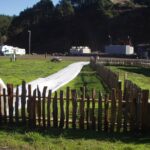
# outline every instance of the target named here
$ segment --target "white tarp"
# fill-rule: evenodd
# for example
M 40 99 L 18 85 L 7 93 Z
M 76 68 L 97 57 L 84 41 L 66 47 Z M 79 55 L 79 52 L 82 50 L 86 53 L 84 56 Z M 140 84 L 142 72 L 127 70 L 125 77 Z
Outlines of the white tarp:
M 1 78 L 0 79 L 0 89 L 2 93 L 2 89 L 5 88 L 6 89 L 7 88 L 5 84 Z
M 29 84 L 30 84 L 32 88 L 32 92 L 33 94 L 33 90 L 37 89 L 37 85 L 41 93 L 43 90 L 44 86 L 48 86 L 47 87 L 48 90 L 52 90 L 52 92 L 56 91 L 57 90 L 64 85 L 68 83 L 72 80 L 79 74 L 81 70 L 84 65 L 88 65 L 90 63 L 88 62 L 78 62 L 74 63 L 59 71 L 58 72 L 51 75 L 45 78 L 39 78 L 26 84 L 26 89 Z M 19 94 L 21 94 L 22 86 L 19 86 Z

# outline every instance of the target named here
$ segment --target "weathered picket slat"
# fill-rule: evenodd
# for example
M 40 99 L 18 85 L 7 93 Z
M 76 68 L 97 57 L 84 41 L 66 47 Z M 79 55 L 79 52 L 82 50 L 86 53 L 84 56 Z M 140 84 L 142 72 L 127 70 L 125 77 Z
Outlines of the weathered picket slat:
M 19 107 L 18 109 L 19 105 L 19 91 L 18 86 L 17 84 L 16 91 L 16 95 L 15 108 L 15 119 L 17 125 L 19 122 Z
M 118 105 L 117 118 L 117 132 L 120 132 L 121 131 L 122 119 L 122 93 L 121 88 L 118 92 Z
M 29 102 L 29 111 L 30 115 L 28 116 L 30 116 L 29 120 L 29 124 L 31 128 L 34 128 L 36 126 L 36 122 L 35 109 L 36 95 L 36 90 L 33 91 L 33 96 L 30 97 Z
M 89 123 L 90 115 L 90 98 L 88 94 L 87 99 L 87 104 L 86 115 L 87 129 L 87 130 L 90 129 L 90 121 Z
M 102 95 L 99 91 L 98 107 L 98 131 L 102 131 Z
M 140 132 L 141 128 L 141 113 L 142 107 L 141 102 L 142 94 L 140 91 L 138 94 L 137 92 L 137 96 L 136 107 L 136 125 L 135 129 L 136 127 L 136 132 Z
M 1 94 L 2 89 L 0 85 L 0 126 L 2 123 L 2 101 L 1 97 L 2 93 Z
M 112 89 L 111 96 L 111 121 L 110 132 L 114 132 L 115 128 L 116 116 L 116 90 L 114 89 Z
M 69 127 L 69 107 L 70 105 L 69 106 L 70 102 L 69 104 L 70 99 L 69 101 L 70 97 L 70 89 L 71 88 L 67 87 L 66 92 L 66 129 L 70 128 Z
M 91 117 L 92 121 L 92 129 L 95 130 L 96 128 L 96 123 L 95 110 L 95 100 L 96 92 L 94 88 L 92 91 L 92 119 Z
M 55 92 L 55 95 L 53 101 L 53 127 L 56 128 L 58 127 L 58 107 L 57 96 L 57 92 Z
M 3 89 L 3 94 L 4 108 L 4 113 L 3 120 L 4 118 L 4 123 L 7 123 L 7 109 L 6 96 L 6 89 Z
M 47 126 L 48 128 L 51 127 L 51 106 L 50 108 L 51 104 L 51 99 L 52 91 L 50 89 L 48 93 L 47 107 Z
M 84 107 L 85 93 L 85 87 L 82 88 L 82 93 L 80 103 L 80 117 L 79 122 L 80 124 L 79 123 L 80 129 L 84 129 Z
M 29 121 L 29 126 L 33 126 L 31 125 L 32 123 L 30 122 L 32 122 L 31 118 L 32 120 L 31 113 L 32 109 L 31 104 L 32 100 L 31 99 L 31 85 L 29 83 L 28 88 L 28 96 L 27 105 L 27 109 Z
M 106 131 L 107 133 L 108 129 L 108 107 L 109 109 L 108 97 L 109 96 L 105 95 L 104 108 L 104 131 Z
M 128 129 L 127 124 L 128 120 L 129 106 L 129 97 L 130 93 L 128 91 L 128 94 L 126 90 L 125 92 L 126 92 L 124 95 L 124 101 L 126 102 L 123 106 L 123 113 L 124 117 L 123 126 L 123 131 L 126 132 L 127 132 L 127 127 Z
M 8 100 L 8 104 L 9 114 L 9 123 L 12 124 L 13 122 L 13 85 L 11 84 L 7 84 Z
M 59 127 L 62 128 L 64 127 L 64 121 L 65 117 L 64 110 L 64 102 L 63 95 L 63 91 L 61 89 L 60 94 L 60 123 Z
M 72 128 L 75 129 L 76 129 L 76 125 L 77 113 L 77 95 L 76 90 L 73 90 L 71 91 L 72 95 Z
M 149 128 L 148 124 L 149 126 L 148 122 L 150 119 L 149 118 L 148 109 L 148 105 L 149 91 L 147 90 L 143 90 L 142 93 L 142 131 L 144 132 L 149 131 L 149 130 L 148 126 Z
M 36 88 L 33 92 L 32 103 L 32 108 L 31 108 L 33 112 L 33 127 L 37 126 L 36 125 Z
M 130 105 L 130 131 L 134 132 L 135 130 L 135 113 L 136 109 L 135 111 L 136 103 L 136 97 L 135 93 L 136 95 L 135 91 L 136 92 L 133 86 L 132 94 L 130 96 L 130 102 L 131 100 Z
M 37 90 L 38 94 L 38 98 L 37 109 L 38 123 L 39 126 L 41 126 L 41 114 L 42 116 L 41 109 L 42 111 L 41 102 L 42 104 L 41 99 L 41 93 L 39 89 L 39 87 Z
M 26 108 L 25 110 L 26 100 L 26 82 L 24 81 L 22 81 L 22 89 L 21 102 L 21 112 L 22 120 L 22 124 L 26 124 L 26 110 L 25 112 Z
M 47 87 L 44 87 L 43 89 L 42 98 L 43 96 L 42 103 L 42 112 L 43 124 L 44 129 L 46 126 L 45 113 L 45 105 L 46 97 L 46 93 Z

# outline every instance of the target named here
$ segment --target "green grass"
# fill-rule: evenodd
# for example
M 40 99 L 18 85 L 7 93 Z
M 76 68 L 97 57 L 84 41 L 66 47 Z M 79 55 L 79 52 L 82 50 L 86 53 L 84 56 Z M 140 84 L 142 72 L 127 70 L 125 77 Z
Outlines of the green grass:
M 73 60 L 63 60 L 62 62 L 58 63 L 51 62 L 50 60 L 44 59 L 19 59 L 15 62 L 10 62 L 9 58 L 5 58 L 0 60 L 0 78 L 6 83 L 12 83 L 15 85 L 13 86 L 20 85 L 23 79 L 24 80 L 27 82 L 28 82 L 41 77 L 45 77 L 50 75 L 56 72 L 74 62 L 76 62 L 72 59 Z M 107 89 L 100 78 L 99 78 L 93 70 L 91 70 L 90 66 L 87 66 L 83 68 L 81 73 L 72 81 L 63 87 L 62 86 L 61 90 L 65 90 L 67 86 L 71 87 L 71 89 L 76 89 L 79 91 L 80 91 L 80 87 L 87 86 L 89 91 L 93 88 L 100 90 L 104 93 Z
M 93 90 L 91 89 L 95 89 L 97 93 L 100 91 L 103 93 L 108 92 L 108 87 L 104 84 L 102 80 L 90 66 L 91 65 L 86 65 L 88 66 L 84 66 L 79 75 L 73 80 L 66 85 L 61 88 L 60 90 L 65 90 L 67 86 L 71 87 L 73 89 L 77 89 L 78 93 L 78 94 L 82 94 L 80 92 L 80 88 L 84 86 L 86 87 L 87 91 L 90 94 L 88 95 L 92 95 L 91 91 Z
M 111 150 L 109 149 L 116 150 L 149 150 L 150 148 L 150 136 L 146 135 L 143 136 L 141 135 L 137 137 L 134 136 L 129 134 L 121 134 L 113 133 L 115 134 L 105 133 L 99 133 L 94 131 L 78 130 L 65 130 L 53 129 L 42 131 L 44 130 L 34 130 L 30 131 L 24 128 L 11 128 L 5 127 L 0 130 L 0 149 L 23 150 L 76 150 Z
M 75 61 L 63 61 L 59 63 L 54 63 L 49 60 L 37 59 L 31 60 L 33 59 L 20 59 L 15 62 L 10 62 L 9 59 L 1 59 L 0 62 L 0 78 L 6 83 L 12 83 L 16 86 L 21 84 L 22 80 L 24 80 L 27 82 L 31 81 L 38 78 L 43 77 L 49 76 L 49 75 L 54 73 L 65 67 L 74 62 Z
M 135 137 L 131 135 L 125 134 L 121 134 L 99 133 L 94 131 L 78 130 L 62 130 L 56 129 L 44 130 L 36 129 L 31 131 L 25 128 L 16 127 L 12 128 L 6 127 L 0 127 L 0 149 L 23 150 L 72 150 L 111 150 L 109 149 L 116 150 L 150 150 L 150 136 L 145 136 Z M 13 83 L 16 85 L 21 83 L 22 79 L 26 80 L 27 82 L 40 77 L 45 77 L 63 68 L 74 61 L 72 60 L 64 61 L 60 63 L 53 63 L 48 60 L 38 59 L 20 59 L 15 62 L 9 62 L 9 59 L 0 59 L 0 77 L 7 83 Z M 107 87 L 103 86 L 103 83 L 95 73 L 89 66 L 86 66 L 75 80 L 71 81 L 68 85 L 65 86 L 61 89 L 66 89 L 66 86 L 71 86 L 71 88 L 76 88 L 78 89 L 84 85 L 85 85 L 91 89 L 94 88 L 96 89 L 107 90 Z
M 150 68 L 133 67 L 120 66 L 106 66 L 112 70 L 112 71 L 120 73 L 119 74 L 119 76 L 120 80 L 124 81 L 125 75 L 129 81 L 130 80 L 134 83 L 136 84 L 143 89 L 149 89 L 150 91 Z

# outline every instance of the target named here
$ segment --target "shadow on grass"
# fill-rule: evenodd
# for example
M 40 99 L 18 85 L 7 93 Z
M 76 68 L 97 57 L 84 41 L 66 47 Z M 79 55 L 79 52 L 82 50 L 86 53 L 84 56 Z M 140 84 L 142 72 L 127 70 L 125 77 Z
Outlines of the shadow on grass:
M 134 67 L 118 67 L 118 69 L 129 72 L 139 74 L 141 74 L 145 76 L 150 77 L 150 68 Z
M 92 139 L 100 141 L 105 141 L 114 142 L 120 141 L 125 143 L 142 144 L 150 144 L 150 135 L 149 133 L 141 134 L 122 133 L 111 133 L 101 132 L 89 130 L 82 130 L 76 129 L 78 130 L 68 129 L 60 129 L 52 128 L 48 129 L 38 128 L 31 129 L 24 127 L 16 127 L 4 126 L 0 128 L 0 132 L 1 131 L 11 134 L 16 133 L 24 135 L 26 133 L 37 133 L 43 137 L 57 138 L 61 137 L 65 139 L 70 139 L 74 140 L 79 139 L 91 140 Z M 23 139 L 27 142 L 29 142 L 31 140 L 29 139 Z

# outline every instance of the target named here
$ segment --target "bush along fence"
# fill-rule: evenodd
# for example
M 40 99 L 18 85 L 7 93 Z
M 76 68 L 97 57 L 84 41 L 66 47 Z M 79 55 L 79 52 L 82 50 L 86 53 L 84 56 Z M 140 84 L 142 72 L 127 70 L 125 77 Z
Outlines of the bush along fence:
M 68 87 L 67 87 L 65 96 L 63 91 L 53 93 L 45 87 L 41 93 L 38 89 L 31 91 L 31 85 L 26 86 L 25 82 L 23 80 L 21 95 L 19 95 L 20 92 L 17 87 L 15 91 L 14 91 L 12 83 L 7 85 L 7 89 L 3 89 L 0 95 L 0 127 L 7 124 L 11 126 L 14 125 L 21 125 L 30 127 L 28 128 L 42 127 L 43 129 L 54 128 L 66 129 L 70 128 L 75 129 L 81 129 L 101 131 L 108 132 L 125 132 L 150 131 L 150 119 L 148 116 L 150 112 L 150 105 L 148 101 L 149 91 L 145 90 L 137 90 L 133 84 L 129 81 L 125 81 L 125 88 L 124 93 L 120 90 L 113 88 L 109 94 L 102 95 L 99 91 L 98 97 L 96 97 L 96 93 L 94 89 L 92 90 L 91 95 L 87 95 L 85 91 L 85 87 L 82 88 L 82 95 L 77 95 L 77 90 L 72 90 Z

